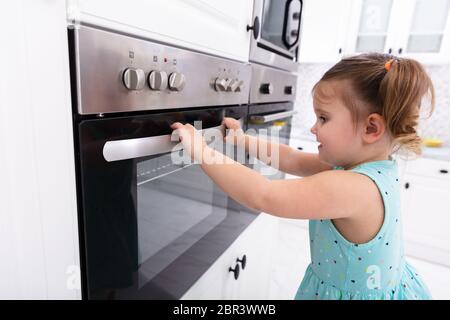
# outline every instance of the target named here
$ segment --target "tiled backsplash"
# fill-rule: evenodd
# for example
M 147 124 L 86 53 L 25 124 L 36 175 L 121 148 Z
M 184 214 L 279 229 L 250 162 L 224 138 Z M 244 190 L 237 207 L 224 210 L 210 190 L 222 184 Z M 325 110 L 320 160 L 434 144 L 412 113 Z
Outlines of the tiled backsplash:
M 436 95 L 436 106 L 434 112 L 430 118 L 421 120 L 419 129 L 423 138 L 438 138 L 443 140 L 445 145 L 450 145 L 450 76 L 450 65 L 443 65 L 441 66 L 425 66 L 434 84 Z M 333 64 L 300 64 L 297 91 L 297 98 L 295 107 L 298 112 L 294 117 L 293 124 L 294 129 L 292 135 L 295 138 L 305 138 L 315 140 L 315 137 L 311 134 L 310 129 L 313 125 L 315 121 L 315 116 L 313 111 L 311 90 L 314 85 L 321 77 Z

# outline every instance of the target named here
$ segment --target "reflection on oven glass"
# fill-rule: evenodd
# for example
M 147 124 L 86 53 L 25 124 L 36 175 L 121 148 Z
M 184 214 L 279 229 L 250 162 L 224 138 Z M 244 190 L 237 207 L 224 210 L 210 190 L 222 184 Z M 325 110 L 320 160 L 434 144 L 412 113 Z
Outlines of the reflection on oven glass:
M 137 163 L 137 193 L 138 215 L 139 266 L 139 288 L 144 285 L 158 274 L 222 221 L 226 218 L 227 199 L 225 194 L 218 192 L 213 183 L 203 172 L 198 164 L 176 165 L 171 162 L 171 153 L 152 159 Z

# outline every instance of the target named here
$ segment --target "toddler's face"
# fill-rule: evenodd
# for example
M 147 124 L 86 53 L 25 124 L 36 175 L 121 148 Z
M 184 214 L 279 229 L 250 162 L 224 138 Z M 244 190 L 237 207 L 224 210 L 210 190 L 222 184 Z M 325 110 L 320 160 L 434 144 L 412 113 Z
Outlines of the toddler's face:
M 317 86 L 314 92 L 313 101 L 314 111 L 316 115 L 316 122 L 310 131 L 316 135 L 316 139 L 320 144 L 318 149 L 319 153 L 319 159 L 323 162 L 333 166 L 341 166 L 345 167 L 352 162 L 355 155 L 357 155 L 361 147 L 361 141 L 358 134 L 359 127 L 355 130 L 350 111 L 344 104 L 338 93 L 342 88 L 343 84 L 336 81 L 324 81 Z

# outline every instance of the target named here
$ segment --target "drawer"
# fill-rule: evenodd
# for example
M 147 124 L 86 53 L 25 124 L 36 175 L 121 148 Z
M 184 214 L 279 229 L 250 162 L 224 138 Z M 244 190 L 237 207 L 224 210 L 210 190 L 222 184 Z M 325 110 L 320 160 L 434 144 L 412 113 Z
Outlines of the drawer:
M 420 159 L 408 161 L 406 165 L 406 173 L 434 178 L 442 179 L 450 181 L 450 162 L 424 158 L 420 158 Z

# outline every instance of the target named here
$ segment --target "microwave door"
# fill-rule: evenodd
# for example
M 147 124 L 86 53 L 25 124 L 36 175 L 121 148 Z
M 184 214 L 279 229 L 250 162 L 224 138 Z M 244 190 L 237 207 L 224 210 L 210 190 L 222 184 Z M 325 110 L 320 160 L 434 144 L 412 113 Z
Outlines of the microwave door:
M 298 45 L 300 34 L 300 25 L 302 6 L 302 2 L 298 0 L 289 0 L 286 5 L 286 9 L 284 18 L 283 33 L 283 42 L 289 52 Z
M 301 1 L 297 0 L 279 1 L 269 0 L 265 0 L 263 4 L 262 13 L 262 25 L 261 36 L 258 40 L 260 45 L 290 58 L 294 58 L 295 48 L 298 42 L 300 25 L 301 9 Z

